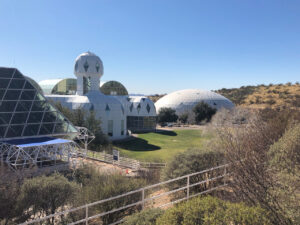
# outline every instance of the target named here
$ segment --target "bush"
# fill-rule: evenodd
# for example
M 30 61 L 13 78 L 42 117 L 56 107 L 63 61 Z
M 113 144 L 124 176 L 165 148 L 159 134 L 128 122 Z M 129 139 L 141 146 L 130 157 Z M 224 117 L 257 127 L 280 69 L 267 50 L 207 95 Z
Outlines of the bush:
M 188 120 L 189 114 L 188 113 L 184 113 L 180 115 L 178 119 L 181 123 L 186 124 Z
M 276 177 L 276 184 L 274 190 L 272 194 L 278 196 L 278 201 L 284 210 L 286 216 L 290 218 L 293 222 L 300 221 L 300 213 L 299 208 L 300 196 L 298 193 L 300 185 L 300 122 L 293 127 L 285 132 L 282 138 L 279 139 L 279 141 L 272 145 L 269 151 L 269 167 Z
M 246 108 L 240 107 L 234 107 L 234 108 L 230 110 L 223 108 L 218 111 L 212 118 L 211 123 L 211 125 L 216 126 L 225 126 L 240 125 L 249 123 L 255 116 L 255 114 L 250 110 Z
M 223 127 L 217 130 L 219 135 L 217 139 L 218 149 L 224 150 L 226 161 L 231 164 L 229 169 L 235 181 L 231 183 L 231 187 L 237 199 L 245 201 L 250 204 L 256 204 L 271 212 L 270 216 L 275 224 L 291 224 L 290 218 L 286 218 L 286 213 L 281 206 L 281 200 L 273 192 L 276 182 L 277 177 L 267 166 L 269 157 L 268 153 L 270 146 L 274 144 L 295 121 L 299 120 L 299 112 L 286 110 L 278 111 L 271 109 L 261 111 L 254 120 L 246 126 L 237 128 L 236 129 Z
M 211 107 L 206 103 L 202 101 L 203 102 L 199 102 L 193 109 L 194 114 L 195 112 L 195 119 L 196 123 L 199 123 L 205 120 L 205 121 L 209 122 L 210 121 L 212 116 L 216 113 L 217 110 L 216 109 Z
M 127 192 L 135 190 L 142 187 L 146 185 L 145 181 L 141 179 L 137 179 L 125 177 L 115 173 L 101 174 L 95 169 L 89 166 L 85 166 L 81 168 L 76 170 L 74 174 L 73 179 L 78 183 L 82 184 L 82 193 L 78 197 L 77 201 L 79 205 L 89 203 L 119 195 Z M 89 209 L 90 215 L 94 215 L 101 212 L 110 210 L 141 200 L 141 196 L 140 193 L 135 193 L 119 199 L 111 201 L 96 205 Z M 128 209 L 114 213 L 108 215 L 101 218 L 104 224 L 109 224 L 117 221 L 121 218 L 126 215 L 130 212 L 134 212 L 139 208 L 133 207 Z
M 167 165 L 162 174 L 162 179 L 167 180 L 183 176 L 192 173 L 201 171 L 218 165 L 223 164 L 223 153 L 215 151 L 204 151 L 197 149 L 190 149 L 186 151 L 178 154 L 174 156 L 173 160 L 167 163 Z M 194 184 L 212 177 L 219 176 L 223 174 L 225 170 L 219 169 L 221 170 L 216 170 L 205 173 L 201 173 L 190 177 L 190 184 Z M 190 195 L 195 194 L 208 189 L 214 187 L 222 182 L 222 179 L 220 179 L 210 182 L 205 182 L 201 184 L 194 186 L 189 189 Z M 186 185 L 187 179 L 181 179 L 167 184 L 165 187 L 170 190 L 173 190 L 182 187 Z M 170 198 L 174 200 L 179 199 L 186 196 L 186 190 L 182 190 L 170 195 Z
M 178 154 L 173 157 L 173 159 L 168 162 L 164 170 L 162 175 L 164 180 L 172 179 L 175 178 L 186 175 L 191 173 L 201 171 L 213 167 L 223 164 L 224 158 L 224 153 L 217 151 L 206 151 L 199 149 L 188 149 L 187 151 Z
M 165 211 L 163 215 L 157 219 L 157 225 L 201 225 L 208 225 L 231 224 L 256 225 L 268 225 L 272 223 L 268 219 L 268 214 L 262 209 L 258 207 L 249 207 L 242 203 L 232 203 L 223 201 L 217 198 L 212 197 L 208 196 L 209 197 L 199 197 L 180 204 L 176 206 Z
M 165 107 L 160 109 L 158 115 L 157 114 L 158 122 L 158 123 L 162 125 L 162 124 L 170 122 L 176 122 L 178 118 L 177 114 L 176 116 L 176 111 L 171 108 L 170 108 Z
M 25 180 L 21 188 L 20 195 L 18 199 L 18 206 L 22 209 L 24 214 L 24 218 L 29 218 L 33 216 L 42 215 L 47 215 L 54 214 L 60 208 L 64 208 L 67 204 L 71 202 L 75 194 L 79 188 L 75 183 L 69 182 L 66 178 L 59 174 L 56 173 L 50 176 L 43 176 Z M 54 218 L 50 219 L 47 223 L 54 224 Z
M 158 208 L 155 208 L 151 209 L 146 209 L 138 213 L 136 213 L 126 218 L 125 219 L 124 225 L 155 225 L 156 223 L 157 218 L 161 216 L 162 215 L 164 211 Z

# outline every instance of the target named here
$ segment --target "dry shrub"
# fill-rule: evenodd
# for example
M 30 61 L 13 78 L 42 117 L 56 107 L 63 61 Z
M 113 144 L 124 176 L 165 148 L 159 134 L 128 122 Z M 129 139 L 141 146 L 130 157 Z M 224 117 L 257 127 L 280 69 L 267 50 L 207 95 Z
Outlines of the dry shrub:
M 256 206 L 258 204 L 269 211 L 274 224 L 292 224 L 291 220 L 287 218 L 278 198 L 273 192 L 276 185 L 275 178 L 269 169 L 268 164 L 268 153 L 270 146 L 276 142 L 292 124 L 299 122 L 299 116 L 298 112 L 288 110 L 277 112 L 272 110 L 268 110 L 258 114 L 256 118 L 246 125 L 238 128 L 224 127 L 217 129 L 219 141 L 217 147 L 224 150 L 226 159 L 230 164 L 230 170 L 233 179 L 232 188 L 237 200 L 245 201 Z

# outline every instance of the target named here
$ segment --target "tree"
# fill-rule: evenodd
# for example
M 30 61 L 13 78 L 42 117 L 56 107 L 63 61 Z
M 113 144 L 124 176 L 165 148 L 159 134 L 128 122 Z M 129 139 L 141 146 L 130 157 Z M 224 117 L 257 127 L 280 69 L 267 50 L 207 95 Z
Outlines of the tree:
M 89 112 L 86 118 L 85 125 L 86 123 L 86 128 L 92 132 L 94 134 L 95 138 L 90 145 L 91 149 L 96 150 L 100 150 L 101 148 L 101 146 L 108 146 L 110 143 L 110 141 L 106 135 L 102 132 L 101 125 L 101 121 L 95 117 L 95 113 L 93 110 Z
M 178 118 L 177 114 L 176 116 L 176 111 L 174 109 L 165 107 L 159 110 L 158 117 L 158 123 L 161 124 L 169 122 L 176 122 Z
M 47 215 L 54 214 L 59 208 L 63 208 L 69 203 L 70 203 L 75 194 L 79 187 L 74 183 L 70 182 L 60 174 L 56 173 L 50 176 L 43 176 L 25 180 L 21 188 L 20 195 L 18 199 L 18 204 L 21 209 L 23 209 L 23 218 L 29 218 L 32 216 L 43 215 Z M 54 218 L 48 221 L 51 225 L 55 223 Z
M 188 120 L 188 113 L 184 113 L 180 115 L 178 119 L 181 123 L 186 124 Z
M 199 123 L 205 120 L 208 122 L 210 121 L 212 116 L 216 113 L 217 110 L 216 109 L 211 107 L 206 103 L 202 101 L 201 100 L 193 109 L 194 114 L 195 112 L 195 119 L 196 123 Z

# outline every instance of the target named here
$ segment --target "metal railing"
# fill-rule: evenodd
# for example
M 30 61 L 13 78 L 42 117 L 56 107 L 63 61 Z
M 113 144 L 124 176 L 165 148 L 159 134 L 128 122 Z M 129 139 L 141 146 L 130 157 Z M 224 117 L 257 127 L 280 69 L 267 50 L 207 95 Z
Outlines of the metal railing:
M 164 208 L 168 206 L 188 199 L 206 193 L 219 189 L 227 185 L 226 178 L 229 175 L 227 171 L 228 164 L 226 164 L 205 170 L 169 180 L 132 191 L 116 196 L 91 203 L 75 208 L 53 214 L 48 216 L 23 223 L 22 225 L 37 224 L 41 224 L 46 223 L 49 219 L 54 219 L 58 224 L 62 222 L 60 218 L 64 218 L 72 213 L 81 211 L 82 218 L 72 222 L 67 223 L 70 224 L 87 224 L 91 221 L 98 224 L 118 224 L 122 222 L 124 214 L 120 218 L 112 216 L 113 221 L 109 221 L 103 222 L 103 218 L 118 212 L 124 212 L 124 210 L 134 209 L 126 213 L 126 216 L 139 210 L 146 208 L 153 208 L 157 207 Z M 119 201 L 123 198 L 137 200 L 133 202 L 127 202 L 123 205 L 119 202 L 118 206 L 109 209 L 105 209 L 101 212 L 93 210 L 93 207 L 99 206 L 102 204 L 108 204 L 114 201 Z M 162 197 L 163 199 L 159 201 Z
M 105 153 L 106 152 L 98 152 L 87 150 L 85 157 L 89 159 L 95 160 L 103 162 L 108 163 L 122 167 L 129 168 L 135 170 L 139 170 L 140 168 L 140 162 L 137 160 L 129 158 L 123 157 L 119 157 L 118 160 L 114 160 L 113 155 Z

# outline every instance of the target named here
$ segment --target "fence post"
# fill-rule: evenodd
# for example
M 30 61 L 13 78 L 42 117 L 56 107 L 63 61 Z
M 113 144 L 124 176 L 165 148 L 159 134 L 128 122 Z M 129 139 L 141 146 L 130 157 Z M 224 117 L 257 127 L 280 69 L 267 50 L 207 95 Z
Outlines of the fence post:
M 145 201 L 144 203 L 145 195 L 145 190 L 143 187 L 142 192 L 142 209 L 144 209 L 144 205 Z
M 190 192 L 189 194 L 190 188 L 189 190 L 190 184 L 190 176 L 188 176 L 187 179 L 187 199 L 189 199 L 189 198 Z
M 85 221 L 86 223 L 84 224 L 88 225 L 88 206 L 86 204 L 86 211 L 85 209 L 86 215 Z
M 224 166 L 224 185 L 226 185 L 226 175 L 227 173 L 226 166 Z

